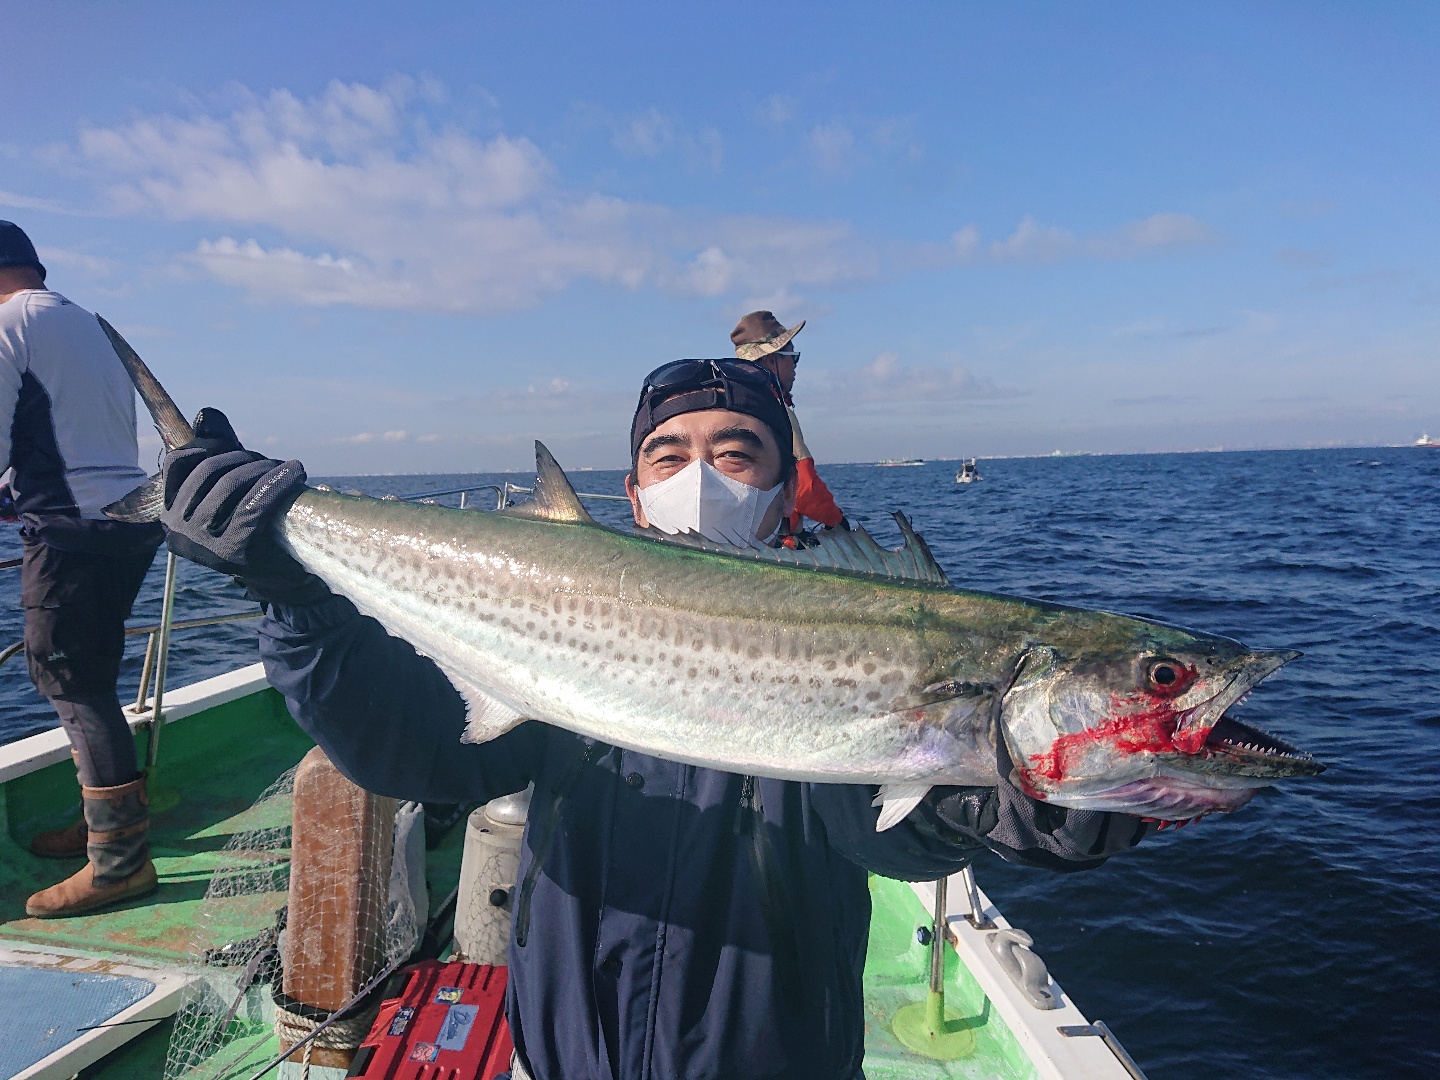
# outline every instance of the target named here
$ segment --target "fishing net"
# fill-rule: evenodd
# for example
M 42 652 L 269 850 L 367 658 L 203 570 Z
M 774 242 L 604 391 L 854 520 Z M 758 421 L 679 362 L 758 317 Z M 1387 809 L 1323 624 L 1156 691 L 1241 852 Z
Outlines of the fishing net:
M 393 870 L 372 888 L 334 887 L 326 895 L 290 896 L 295 768 L 275 781 L 248 810 L 216 827 L 231 830 L 230 839 L 216 855 L 216 866 L 193 922 L 189 987 L 175 1018 L 163 1075 L 166 1080 L 244 1080 L 278 1054 L 276 997 L 282 986 L 282 965 L 290 910 L 333 913 L 336 919 L 382 928 L 358 960 L 360 973 L 368 978 L 410 955 L 418 941 L 427 909 L 423 871 L 423 827 L 419 804 L 406 804 L 402 810 L 360 838 L 364 854 Z M 379 800 L 382 817 L 394 812 L 394 802 Z

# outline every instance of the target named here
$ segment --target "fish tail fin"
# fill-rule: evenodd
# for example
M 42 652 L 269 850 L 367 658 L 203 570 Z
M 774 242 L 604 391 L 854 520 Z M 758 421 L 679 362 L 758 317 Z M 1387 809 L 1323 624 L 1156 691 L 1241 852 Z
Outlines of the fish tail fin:
M 97 313 L 96 318 L 150 414 L 167 452 L 195 440 L 194 430 L 184 418 L 170 396 L 134 350 L 118 331 Z M 131 523 L 144 523 L 158 520 L 164 508 L 164 492 L 162 478 L 157 474 L 120 499 L 102 508 L 102 513 L 112 520 Z
M 195 436 L 193 429 L 180 412 L 174 401 L 122 335 L 102 317 L 97 314 L 96 319 L 109 340 L 151 416 L 167 450 L 173 450 L 194 440 Z
M 882 807 L 876 826 L 876 832 L 886 831 L 900 822 L 921 802 L 933 785 L 920 783 L 918 784 L 893 784 L 881 785 L 872 806 Z

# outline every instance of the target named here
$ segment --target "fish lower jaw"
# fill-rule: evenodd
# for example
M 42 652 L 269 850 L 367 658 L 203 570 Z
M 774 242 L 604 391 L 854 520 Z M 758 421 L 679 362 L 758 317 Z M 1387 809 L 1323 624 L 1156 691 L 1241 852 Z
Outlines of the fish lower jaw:
M 1248 777 L 1225 777 L 1226 786 L 1218 787 L 1196 782 L 1187 776 L 1157 775 L 1088 791 L 1069 791 L 1039 794 L 1044 801 L 1071 809 L 1121 813 L 1165 821 L 1183 821 L 1214 813 L 1227 813 L 1239 809 L 1248 803 L 1260 787 L 1267 786 L 1267 781 Z

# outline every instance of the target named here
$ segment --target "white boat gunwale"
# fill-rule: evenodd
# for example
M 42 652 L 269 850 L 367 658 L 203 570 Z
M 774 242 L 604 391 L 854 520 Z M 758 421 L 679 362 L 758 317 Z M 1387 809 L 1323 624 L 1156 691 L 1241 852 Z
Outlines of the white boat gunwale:
M 1013 928 L 983 891 L 976 887 L 982 912 L 994 926 L 979 930 L 965 918 L 972 914 L 963 873 L 949 877 L 945 920 L 947 936 L 962 965 L 967 968 L 1030 1059 L 1041 1080 L 1135 1080 L 1138 1074 L 1127 1068 L 1100 1037 L 1068 1037 L 1060 1031 L 1061 1027 L 1091 1027 L 1091 1022 L 1051 976 L 1048 989 L 1061 1003 L 1056 1009 L 1040 1010 L 1029 1003 L 987 946 L 987 938 L 998 931 Z M 912 882 L 911 887 L 927 911 L 934 909 L 935 882 Z
M 262 664 L 257 663 L 167 691 L 163 703 L 163 727 L 204 711 L 251 695 L 268 687 Z M 0 785 L 70 758 L 70 745 L 63 729 L 58 726 L 0 746 Z M 123 711 L 132 732 L 152 722 L 154 701 L 152 696 L 142 711 L 135 711 L 134 706 L 126 706 Z

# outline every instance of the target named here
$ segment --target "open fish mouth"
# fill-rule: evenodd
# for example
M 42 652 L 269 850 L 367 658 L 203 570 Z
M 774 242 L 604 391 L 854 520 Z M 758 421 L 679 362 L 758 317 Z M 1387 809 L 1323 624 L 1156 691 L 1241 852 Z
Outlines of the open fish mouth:
M 1270 778 L 1318 775 L 1327 767 L 1311 755 L 1266 732 L 1238 721 L 1223 714 L 1206 735 L 1199 760 L 1220 765 L 1225 773 Z
M 1173 737 L 1175 748 L 1186 753 L 1199 753 L 1208 740 L 1210 732 L 1224 718 L 1228 709 L 1241 702 L 1258 683 L 1301 655 L 1297 650 L 1274 650 L 1262 652 L 1252 652 L 1237 666 L 1228 684 L 1204 701 L 1180 713 Z

